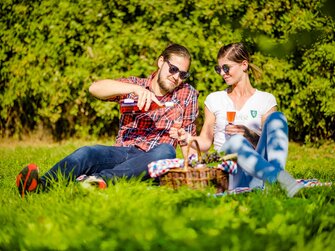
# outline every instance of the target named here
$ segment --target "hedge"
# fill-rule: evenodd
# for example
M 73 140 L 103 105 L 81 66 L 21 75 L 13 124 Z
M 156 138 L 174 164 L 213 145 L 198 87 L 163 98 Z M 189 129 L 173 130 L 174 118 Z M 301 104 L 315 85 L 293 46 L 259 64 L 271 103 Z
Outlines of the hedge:
M 39 131 L 50 134 L 57 140 L 73 137 L 114 137 L 118 128 L 119 108 L 117 104 L 95 100 L 88 93 L 88 87 L 95 79 L 135 76 L 148 76 L 156 67 L 157 56 L 171 42 L 183 44 L 190 50 L 193 58 L 189 82 L 200 91 L 199 103 L 202 111 L 197 123 L 200 131 L 203 120 L 202 113 L 204 99 L 211 92 L 225 88 L 223 81 L 213 70 L 218 49 L 224 44 L 241 41 L 245 42 L 253 52 L 252 59 L 263 71 L 263 78 L 253 84 L 256 88 L 271 92 L 277 97 L 279 109 L 285 113 L 289 122 L 291 139 L 295 141 L 318 142 L 335 139 L 335 94 L 334 67 L 335 63 L 334 14 L 335 4 L 325 0 L 321 1 L 307 0 L 296 1 L 282 0 L 273 1 L 257 0 L 198 0 L 173 0 L 169 1 L 149 0 L 125 0 L 121 1 L 91 0 L 53 0 L 33 1 L 3 0 L 0 9 L 0 63 L 0 125 L 1 137 L 19 137 Z

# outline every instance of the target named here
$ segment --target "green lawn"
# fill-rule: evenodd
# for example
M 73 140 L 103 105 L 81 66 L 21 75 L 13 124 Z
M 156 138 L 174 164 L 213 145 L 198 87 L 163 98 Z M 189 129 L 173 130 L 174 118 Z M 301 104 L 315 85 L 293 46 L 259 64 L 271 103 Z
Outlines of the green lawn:
M 270 186 L 264 191 L 218 197 L 211 196 L 213 189 L 198 191 L 182 189 L 176 192 L 170 189 L 135 180 L 121 181 L 105 190 L 87 190 L 72 182 L 67 186 L 61 181 L 48 192 L 26 196 L 24 200 L 19 197 L 15 184 L 15 176 L 27 163 L 34 162 L 39 166 L 42 173 L 47 170 L 56 162 L 86 142 L 66 142 L 61 144 L 15 143 L 0 143 L 0 250 L 209 250 L 335 250 L 335 196 L 334 187 L 318 187 L 306 189 L 297 197 L 289 199 L 277 184 Z M 287 169 L 297 178 L 316 178 L 322 181 L 335 181 L 335 144 L 324 144 L 319 149 L 291 143 Z

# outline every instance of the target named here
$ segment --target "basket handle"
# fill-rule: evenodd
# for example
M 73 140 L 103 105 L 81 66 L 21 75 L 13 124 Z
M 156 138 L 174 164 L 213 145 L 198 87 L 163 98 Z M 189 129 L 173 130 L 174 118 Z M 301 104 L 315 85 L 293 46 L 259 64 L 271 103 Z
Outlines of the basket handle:
M 224 156 L 219 159 L 226 161 L 229 160 L 237 160 L 238 155 L 236 154 L 238 153 L 230 153 L 232 154 L 227 154 Z
M 197 150 L 198 157 L 198 161 L 202 161 L 201 153 L 198 141 L 195 139 L 191 139 L 187 146 L 186 152 L 186 156 L 184 156 L 184 169 L 186 170 L 188 169 L 189 159 L 188 157 L 189 155 L 190 148 L 193 142 L 195 142 Z

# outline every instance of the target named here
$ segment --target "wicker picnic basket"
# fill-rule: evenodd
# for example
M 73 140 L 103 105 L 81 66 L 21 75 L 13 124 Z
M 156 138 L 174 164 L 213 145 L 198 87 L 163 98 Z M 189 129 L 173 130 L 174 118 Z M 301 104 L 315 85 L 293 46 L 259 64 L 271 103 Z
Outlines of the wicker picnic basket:
M 187 146 L 186 157 L 184 157 L 184 168 L 175 168 L 171 169 L 165 174 L 160 177 L 160 185 L 168 186 L 176 189 L 182 186 L 186 186 L 195 189 L 203 189 L 211 185 L 212 185 L 216 188 L 217 192 L 222 192 L 228 189 L 228 179 L 229 175 L 225 172 L 220 169 L 213 167 L 209 167 L 205 164 L 195 167 L 190 166 L 188 158 L 190 147 L 193 142 L 195 142 L 197 149 L 198 156 L 198 160 L 201 164 L 202 158 L 198 143 L 196 140 L 192 140 Z M 221 159 L 226 160 L 236 158 L 236 155 L 232 154 L 230 155 L 226 155 Z

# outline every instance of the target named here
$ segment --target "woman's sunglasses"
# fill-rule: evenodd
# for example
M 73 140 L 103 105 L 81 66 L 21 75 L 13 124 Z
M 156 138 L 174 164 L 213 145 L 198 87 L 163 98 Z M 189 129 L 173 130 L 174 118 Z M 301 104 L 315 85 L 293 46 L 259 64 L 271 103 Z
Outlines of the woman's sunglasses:
M 181 80 L 183 80 L 187 79 L 190 75 L 190 73 L 189 72 L 181 71 L 180 72 L 179 68 L 172 64 L 166 59 L 164 60 L 168 63 L 169 69 L 169 73 L 174 74 L 178 73 L 179 71 L 179 76 Z
M 230 69 L 228 65 L 224 64 L 223 66 L 222 64 L 222 67 L 218 65 L 217 64 L 214 68 L 217 74 L 218 73 L 220 75 L 221 75 L 221 71 L 222 69 L 225 74 L 229 74 L 229 71 Z

